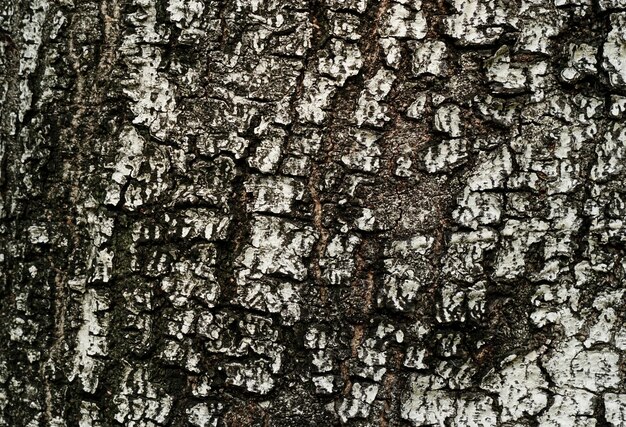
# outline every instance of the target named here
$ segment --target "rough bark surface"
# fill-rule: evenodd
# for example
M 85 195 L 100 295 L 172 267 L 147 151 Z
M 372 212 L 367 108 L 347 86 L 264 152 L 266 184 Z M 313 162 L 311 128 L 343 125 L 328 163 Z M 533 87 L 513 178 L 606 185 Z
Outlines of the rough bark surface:
M 626 425 L 626 257 L 626 0 L 0 0 L 0 425 L 5 426 L 470 426 L 622 427 Z

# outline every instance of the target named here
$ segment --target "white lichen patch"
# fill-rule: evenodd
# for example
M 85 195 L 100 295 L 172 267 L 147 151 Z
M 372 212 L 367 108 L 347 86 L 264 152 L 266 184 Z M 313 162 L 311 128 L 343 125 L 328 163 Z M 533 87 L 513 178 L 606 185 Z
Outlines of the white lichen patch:
M 451 104 L 439 106 L 435 114 L 434 126 L 437 131 L 445 133 L 454 138 L 462 136 L 461 110 L 457 105 Z
M 434 238 L 430 236 L 421 235 L 417 235 L 408 239 L 395 241 L 390 244 L 389 248 L 385 250 L 385 256 L 400 256 L 405 257 L 416 254 L 425 255 L 429 250 L 434 242 Z
M 44 22 L 46 18 L 49 7 L 48 1 L 44 0 L 37 0 L 29 3 L 27 11 L 20 26 L 23 43 L 20 55 L 19 69 L 18 73 L 19 79 L 19 106 L 17 118 L 20 122 L 24 120 L 24 115 L 31 106 L 33 94 L 29 84 L 28 78 L 36 69 L 38 62 L 38 52 L 43 40 Z
M 369 384 L 353 383 L 350 397 L 342 399 L 337 411 L 341 419 L 344 423 L 353 418 L 364 418 L 368 416 L 370 411 L 371 406 L 377 396 L 379 387 L 377 384 Z
M 475 427 L 493 427 L 497 426 L 498 420 L 498 415 L 494 407 L 494 402 L 492 398 L 488 396 L 482 396 L 478 395 L 474 396 L 463 397 L 459 399 L 455 417 L 452 425 L 458 426 Z
M 380 166 L 380 157 L 381 151 L 379 147 L 375 146 L 368 147 L 363 147 L 358 150 L 345 155 L 341 159 L 342 163 L 351 169 L 358 170 L 362 170 L 363 172 L 376 173 Z
M 593 304 L 593 308 L 599 313 L 594 321 L 591 314 L 589 314 L 589 325 L 588 337 L 584 343 L 585 347 L 589 348 L 594 345 L 602 343 L 607 344 L 612 343 L 614 333 L 620 319 L 615 309 L 624 298 L 626 291 L 623 289 L 618 291 L 602 293 L 596 299 Z
M 457 209 L 453 213 L 453 218 L 460 224 L 468 228 L 476 229 L 481 226 L 497 223 L 499 222 L 502 214 L 503 206 L 502 196 L 498 194 L 482 192 L 471 192 L 467 187 L 459 200 Z
M 419 369 L 427 369 L 428 367 L 424 360 L 427 354 L 427 350 L 424 348 L 419 348 L 411 346 L 407 350 L 403 363 L 403 365 L 410 368 Z
M 407 153 L 398 157 L 395 162 L 396 166 L 394 171 L 394 175 L 401 177 L 409 177 L 414 173 L 411 169 L 413 162 L 410 157 L 409 153 Z
M 507 126 L 513 126 L 517 112 L 517 107 L 515 103 L 511 103 L 503 102 L 501 99 L 495 98 L 490 95 L 475 97 L 475 102 L 477 102 L 478 109 L 482 114 L 500 124 Z
M 427 21 L 423 13 L 420 9 L 421 5 L 421 1 L 417 1 L 411 6 L 415 6 L 417 10 L 413 10 L 399 2 L 393 4 L 387 9 L 382 17 L 382 22 L 378 28 L 378 32 L 381 38 L 391 37 L 395 38 L 416 39 L 421 39 L 426 36 L 427 28 Z
M 457 398 L 455 393 L 445 389 L 445 384 L 441 377 L 415 374 L 410 377 L 410 391 L 402 398 L 400 411 L 403 419 L 408 420 L 414 425 L 429 425 L 441 427 L 452 425 L 478 427 L 496 427 L 498 420 L 498 416 L 494 407 L 494 402 L 492 398 L 478 393 L 466 394 Z
M 362 57 L 358 45 L 351 43 L 347 43 L 339 39 L 335 39 L 331 44 L 328 56 L 321 57 L 318 61 L 318 69 L 321 74 L 331 76 L 336 82 L 338 86 L 343 86 L 349 77 L 357 75 L 363 64 Z
M 616 348 L 623 351 L 626 350 L 626 325 L 624 325 L 615 332 L 614 339 L 614 344 Z
M 331 9 L 348 9 L 355 12 L 362 13 L 366 10 L 367 4 L 366 0 L 329 0 L 328 5 Z
M 614 427 L 622 426 L 626 424 L 626 394 L 608 393 L 603 396 L 605 411 L 605 418 L 610 425 Z
M 561 77 L 568 82 L 573 82 L 587 75 L 594 75 L 597 71 L 596 64 L 597 48 L 584 43 L 579 44 L 569 44 L 569 55 L 568 66 L 561 71 Z
M 539 356 L 536 352 L 532 352 L 523 357 L 517 357 L 498 372 L 490 375 L 484 379 L 481 388 L 498 394 L 498 402 L 502 408 L 501 418 L 502 422 L 513 421 L 520 419 L 526 414 L 533 415 L 538 413 L 548 405 L 548 395 L 544 390 L 549 386 L 537 362 Z
M 428 148 L 423 156 L 423 160 L 426 171 L 430 173 L 436 173 L 450 170 L 460 165 L 466 161 L 468 153 L 467 147 L 467 143 L 466 139 L 456 138 L 455 139 L 445 140 L 435 146 Z
M 517 220 L 507 220 L 501 233 L 503 239 L 496 263 L 495 276 L 500 278 L 511 279 L 517 277 L 525 271 L 525 254 L 529 249 L 530 246 L 540 241 L 549 229 L 549 225 L 545 222 L 533 219 L 529 222 L 521 222 Z
M 328 15 L 329 19 L 332 25 L 331 33 L 336 37 L 347 40 L 356 41 L 361 39 L 361 34 L 359 33 L 360 19 L 352 14 L 348 13 L 336 13 L 329 10 Z
M 387 356 L 385 351 L 378 348 L 380 345 L 380 339 L 385 337 L 387 334 L 378 334 L 381 335 L 377 339 L 371 338 L 366 339 L 357 349 L 357 358 L 358 362 L 352 372 L 360 377 L 370 379 L 376 382 L 380 382 L 387 370 L 385 366 L 387 361 Z M 393 327 L 390 327 L 391 331 L 393 331 Z
M 282 148 L 284 135 L 284 131 L 276 131 L 264 138 L 263 138 L 257 147 L 255 147 L 254 154 L 248 158 L 248 164 L 252 167 L 264 173 L 275 173 L 282 155 Z
M 454 38 L 464 45 L 485 44 L 493 43 L 502 33 L 504 29 L 497 24 L 504 24 L 506 16 L 504 11 L 498 8 L 501 4 L 493 0 L 488 1 L 470 0 L 453 0 L 453 7 L 456 13 L 450 16 L 444 17 L 444 29 L 445 33 Z
M 223 404 L 219 403 L 198 403 L 186 409 L 187 419 L 190 424 L 196 427 L 217 427 L 223 407 Z
M 108 283 L 112 276 L 114 252 L 109 248 L 105 248 L 92 252 L 91 261 L 92 274 L 89 278 L 89 283 L 100 282 Z
M 401 417 L 407 419 L 418 425 L 435 425 L 443 427 L 446 419 L 451 418 L 455 412 L 455 400 L 445 391 L 425 391 L 431 386 L 428 384 L 424 384 L 422 393 L 415 390 L 411 397 L 410 401 L 404 403 L 401 410 Z
M 389 93 L 396 78 L 392 72 L 381 68 L 371 79 L 366 82 L 365 88 L 362 92 L 358 100 L 357 109 L 355 113 L 356 124 L 359 126 L 366 124 L 377 127 L 381 127 L 387 121 L 391 119 L 386 114 L 389 108 L 381 103 Z
M 88 393 L 94 393 L 99 383 L 99 376 L 104 366 L 103 360 L 97 358 L 108 355 L 106 334 L 108 326 L 108 315 L 101 313 L 109 307 L 108 299 L 101 295 L 94 289 L 88 289 L 83 297 L 82 308 L 82 317 L 83 323 L 77 334 L 77 340 L 73 368 L 72 372 L 68 375 L 68 379 L 72 381 L 78 376 L 83 390 Z
M 202 1 L 194 0 L 184 2 L 180 0 L 170 0 L 167 9 L 170 15 L 170 19 L 177 23 L 182 28 L 184 28 L 180 25 L 188 25 L 196 17 L 201 15 L 204 9 L 204 5 Z
M 589 425 L 590 419 L 594 412 L 594 402 L 595 398 L 594 394 L 588 391 L 584 390 L 569 388 L 563 388 L 557 390 L 553 403 L 538 419 L 542 426 L 551 427 L 584 427 Z
M 316 394 L 331 394 L 334 390 L 334 377 L 331 375 L 323 375 L 321 376 L 314 376 L 312 379 L 315 389 Z
M 355 220 L 355 225 L 357 229 L 364 231 L 374 231 L 376 223 L 376 218 L 373 210 L 365 207 L 362 211 L 362 215 Z
M 400 41 L 395 38 L 390 37 L 386 38 L 380 38 L 380 44 L 383 49 L 385 62 L 387 65 L 395 69 L 396 69 L 400 66 L 402 58 L 402 45 Z
M 427 236 L 418 235 L 408 239 L 391 242 L 389 247 L 385 249 L 385 259 L 384 264 L 386 273 L 383 279 L 384 286 L 379 298 L 379 303 L 384 302 L 396 310 L 404 311 L 409 309 L 419 290 L 428 282 L 431 269 L 428 256 L 435 238 Z
M 571 387 L 582 388 L 593 392 L 602 391 L 608 388 L 617 387 L 621 382 L 619 367 L 619 354 L 611 350 L 586 350 L 581 342 L 576 337 L 559 343 L 553 352 L 544 355 L 544 365 L 557 387 Z
M 167 235 L 180 237 L 186 239 L 203 238 L 209 241 L 224 240 L 230 223 L 230 218 L 211 209 L 197 208 L 191 208 L 185 210 L 175 217 L 165 214 L 164 218 L 169 227 L 166 231 Z
M 314 371 L 318 373 L 327 373 L 332 371 L 333 367 L 333 360 L 332 356 L 329 351 L 323 349 L 312 353 L 312 364 L 314 367 Z
M 174 402 L 172 397 L 168 395 L 160 388 L 155 385 L 151 380 L 145 368 L 139 367 L 133 370 L 130 366 L 126 370 L 119 385 L 120 390 L 112 399 L 116 406 L 116 410 L 114 414 L 114 419 L 118 422 L 130 427 L 137 427 L 147 425 L 165 425 Z
M 349 168 L 369 173 L 375 173 L 379 170 L 381 149 L 376 142 L 379 137 L 376 133 L 364 130 L 354 130 L 352 133 L 354 140 L 348 152 L 341 157 L 341 162 Z
M 29 239 L 32 244 L 43 244 L 48 243 L 50 239 L 48 234 L 47 227 L 43 225 L 33 225 L 28 228 Z
M 453 233 L 450 240 L 450 244 L 444 260 L 443 270 L 447 276 L 465 282 L 474 283 L 478 282 L 480 276 L 483 271 L 481 264 L 486 252 L 492 249 L 496 246 L 497 233 L 493 230 L 482 226 L 475 231 L 469 232 L 461 232 Z
M 79 427 L 100 427 L 102 426 L 100 413 L 100 409 L 97 404 L 91 402 L 83 401 L 81 402 L 80 413 L 81 417 L 78 423 Z M 64 425 L 63 423 L 58 425 Z
M 291 156 L 285 158 L 282 164 L 281 170 L 282 174 L 287 175 L 300 177 L 304 177 L 309 175 L 311 167 L 311 159 L 307 156 Z
M 477 191 L 501 188 L 513 169 L 512 157 L 509 149 L 505 147 L 496 151 L 489 153 L 481 153 L 478 160 L 477 166 L 468 179 L 468 185 L 471 191 Z
M 614 13 L 610 15 L 611 29 L 605 42 L 603 48 L 603 54 L 604 58 L 603 65 L 604 69 L 609 73 L 609 80 L 612 86 L 618 88 L 622 88 L 626 87 L 626 41 L 623 35 L 626 30 L 626 13 Z
M 171 20 L 175 23 L 177 27 L 181 29 L 180 41 L 185 42 L 192 41 L 204 34 L 200 19 L 203 13 L 205 7 L 203 2 L 199 0 L 169 0 L 167 11 Z
M 225 369 L 228 377 L 226 383 L 236 386 L 245 388 L 249 392 L 264 395 L 271 391 L 274 387 L 275 381 L 271 374 L 270 370 L 266 363 L 262 361 L 253 363 L 249 363 L 245 365 L 238 363 L 234 363 L 226 364 Z
M 324 255 L 319 262 L 322 269 L 323 276 L 330 284 L 335 285 L 347 284 L 351 279 L 355 266 L 354 253 L 361 240 L 357 236 L 353 235 L 344 236 L 340 235 L 334 235 L 329 240 Z
M 303 80 L 304 92 L 301 102 L 296 106 L 296 110 L 299 116 L 302 120 L 316 124 L 321 124 L 324 120 L 326 116 L 325 109 L 330 105 L 331 95 L 336 91 L 336 85 L 335 81 L 325 77 L 317 77 L 307 72 Z
M 163 28 L 157 26 L 157 12 L 154 4 L 142 1 L 136 1 L 138 11 L 130 15 L 130 21 L 134 28 L 134 32 L 129 33 L 123 40 L 120 49 L 129 70 L 128 78 L 122 82 L 123 86 L 123 92 L 132 100 L 130 108 L 134 115 L 133 123 L 148 126 L 152 135 L 159 139 L 164 139 L 172 127 L 176 124 L 178 113 L 175 100 L 175 87 L 161 70 L 161 48 L 155 44 L 161 42 L 165 39 Z
M 612 128 L 604 134 L 602 140 L 596 147 L 597 162 L 593 166 L 591 172 L 591 179 L 600 181 L 618 174 L 624 169 L 624 164 L 623 160 L 626 155 L 626 149 L 623 142 L 626 138 L 626 126 L 621 123 L 615 123 Z
M 444 323 L 456 321 L 463 322 L 466 320 L 465 303 L 466 296 L 464 290 L 460 289 L 455 283 L 446 283 L 441 290 L 441 302 L 438 306 L 438 311 L 437 320 Z
M 418 119 L 422 118 L 424 114 L 426 105 L 428 98 L 426 93 L 420 93 L 412 104 L 408 108 L 406 113 L 407 117 Z
M 121 145 L 117 153 L 115 163 L 107 165 L 106 167 L 113 170 L 106 193 L 104 201 L 105 204 L 116 206 L 120 202 L 122 194 L 122 188 L 130 178 L 138 178 L 140 167 L 144 161 L 143 153 L 145 145 L 145 139 L 138 133 L 134 127 L 126 126 L 119 135 Z
M 447 56 L 447 48 L 445 43 L 441 41 L 425 41 L 423 42 L 418 42 L 414 45 L 413 54 L 412 71 L 415 76 L 419 76 L 425 74 L 431 74 L 437 76 L 444 76 L 446 71 L 445 64 Z
M 626 96 L 612 95 L 611 98 L 610 114 L 612 117 L 619 118 L 623 117 L 626 112 Z
M 310 252 L 316 239 L 316 234 L 310 226 L 300 226 L 290 221 L 273 217 L 255 216 L 252 223 L 252 235 L 250 244 L 236 261 L 242 268 L 238 274 L 239 279 L 245 283 L 246 278 L 257 279 L 266 274 L 278 273 L 287 275 L 297 280 L 303 280 L 307 274 L 307 270 L 303 260 Z
M 519 18 L 515 20 L 515 26 L 519 28 L 520 32 L 519 38 L 516 44 L 516 48 L 523 51 L 538 53 L 549 54 L 551 46 L 551 38 L 557 36 L 565 25 L 565 19 L 566 15 L 560 11 L 556 11 L 552 8 L 550 3 L 546 3 L 538 1 L 530 1 L 522 3 L 519 12 Z
M 294 323 L 300 319 L 301 313 L 300 301 L 301 299 L 301 291 L 300 286 L 286 282 L 273 286 L 270 284 L 256 281 L 248 280 L 245 285 L 238 287 L 238 293 L 235 302 L 245 307 L 253 308 L 257 310 L 280 314 L 285 324 L 289 325 Z
M 101 213 L 96 213 L 92 211 L 87 211 L 87 223 L 89 227 L 89 231 L 94 244 L 97 248 L 103 246 L 113 234 L 114 230 L 114 218 Z
M 186 306 L 192 297 L 198 298 L 207 306 L 212 307 L 216 303 L 221 291 L 220 287 L 216 280 L 212 271 L 205 271 L 202 264 L 189 261 L 179 261 L 172 266 L 171 273 L 161 281 L 161 289 L 166 293 L 167 297 L 175 307 L 181 308 Z
M 304 184 L 292 178 L 284 177 L 264 177 L 252 176 L 244 185 L 247 192 L 251 193 L 252 199 L 248 206 L 248 210 L 254 212 L 287 213 L 291 211 L 294 202 L 302 200 L 304 193 Z
M 158 70 L 161 62 L 160 50 L 147 46 L 142 46 L 144 61 L 131 75 L 130 79 L 125 84 L 124 93 L 132 99 L 131 109 L 135 116 L 132 123 L 147 125 L 155 137 L 162 139 L 167 135 L 167 130 L 176 124 L 178 114 L 174 97 L 174 87 L 167 78 L 160 74 Z
M 493 85 L 493 89 L 495 93 L 513 93 L 525 91 L 527 84 L 527 78 L 524 68 L 511 63 L 509 48 L 505 45 L 500 48 L 486 63 L 487 70 L 486 75 L 488 79 Z
M 599 0 L 599 4 L 600 6 L 603 10 L 616 9 L 626 8 L 626 0 Z

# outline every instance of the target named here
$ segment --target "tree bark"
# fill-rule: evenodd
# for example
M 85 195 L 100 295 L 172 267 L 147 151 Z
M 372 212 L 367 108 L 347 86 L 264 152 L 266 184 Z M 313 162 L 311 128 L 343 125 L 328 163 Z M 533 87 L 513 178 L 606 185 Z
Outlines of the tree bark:
M 0 323 L 0 426 L 529 426 L 626 426 L 625 246 L 626 236 L 626 2 L 622 0 L 380 0 L 0 0 Z

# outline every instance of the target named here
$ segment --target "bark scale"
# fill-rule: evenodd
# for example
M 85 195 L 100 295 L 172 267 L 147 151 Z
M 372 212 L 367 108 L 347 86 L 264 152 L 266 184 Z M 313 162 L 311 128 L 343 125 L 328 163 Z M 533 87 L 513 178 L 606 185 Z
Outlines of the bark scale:
M 486 1 L 474 0 L 101 0 L 0 0 L 0 323 L 0 426 L 321 426 L 626 426 L 625 228 L 626 4 L 623 0 Z

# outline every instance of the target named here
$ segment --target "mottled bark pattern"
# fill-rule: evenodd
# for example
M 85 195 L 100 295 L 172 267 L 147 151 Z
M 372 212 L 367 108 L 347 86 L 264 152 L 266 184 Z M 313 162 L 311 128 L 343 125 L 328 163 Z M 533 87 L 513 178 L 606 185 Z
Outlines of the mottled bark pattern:
M 0 0 L 0 426 L 468 426 L 618 427 L 626 425 L 626 257 L 626 0 Z

